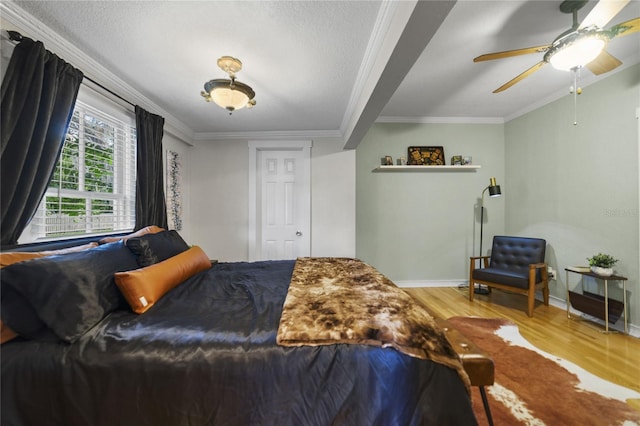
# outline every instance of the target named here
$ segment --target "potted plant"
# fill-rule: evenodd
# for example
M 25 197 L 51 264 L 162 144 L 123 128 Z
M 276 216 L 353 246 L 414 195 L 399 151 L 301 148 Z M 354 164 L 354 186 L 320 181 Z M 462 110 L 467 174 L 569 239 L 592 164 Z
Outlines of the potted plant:
M 610 255 L 601 253 L 599 253 L 587 259 L 593 273 L 604 276 L 609 276 L 613 275 L 613 266 L 619 261 Z

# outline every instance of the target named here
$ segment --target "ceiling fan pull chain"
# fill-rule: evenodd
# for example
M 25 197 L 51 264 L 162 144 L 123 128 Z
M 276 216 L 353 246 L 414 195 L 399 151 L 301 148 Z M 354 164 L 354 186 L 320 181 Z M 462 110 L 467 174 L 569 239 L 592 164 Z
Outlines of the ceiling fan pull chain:
M 573 84 L 570 88 L 570 93 L 573 94 L 574 108 L 574 120 L 573 124 L 577 126 L 577 95 L 580 95 L 582 92 L 582 88 L 578 86 L 579 82 L 580 72 L 580 67 L 575 67 L 571 70 L 573 75 Z

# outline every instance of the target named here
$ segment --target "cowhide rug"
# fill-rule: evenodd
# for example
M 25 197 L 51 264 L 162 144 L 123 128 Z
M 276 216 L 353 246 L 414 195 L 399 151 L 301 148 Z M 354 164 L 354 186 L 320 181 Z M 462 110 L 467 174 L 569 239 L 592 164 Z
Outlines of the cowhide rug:
M 469 388 L 468 378 L 455 352 L 434 319 L 409 295 L 373 267 L 357 259 L 345 258 L 297 258 L 287 296 L 284 303 L 277 336 L 277 343 L 284 346 L 303 346 L 326 345 L 339 343 L 371 345 L 394 348 L 408 355 L 440 363 L 456 370 Z
M 572 363 L 537 349 L 521 336 L 516 325 L 505 319 L 454 317 L 447 321 L 493 358 L 495 366 L 495 384 L 486 388 L 495 425 L 599 425 L 640 425 L 640 412 L 631 407 L 626 401 L 640 398 L 640 393 L 601 379 Z M 472 395 L 474 410 L 481 425 L 487 423 L 479 392 L 473 389 Z

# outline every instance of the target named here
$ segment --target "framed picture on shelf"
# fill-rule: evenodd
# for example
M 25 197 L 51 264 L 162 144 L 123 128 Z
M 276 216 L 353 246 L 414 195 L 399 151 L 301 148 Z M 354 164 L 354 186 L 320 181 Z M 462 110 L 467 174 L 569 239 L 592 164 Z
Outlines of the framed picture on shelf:
M 413 146 L 408 148 L 408 165 L 445 165 L 444 150 L 442 146 Z

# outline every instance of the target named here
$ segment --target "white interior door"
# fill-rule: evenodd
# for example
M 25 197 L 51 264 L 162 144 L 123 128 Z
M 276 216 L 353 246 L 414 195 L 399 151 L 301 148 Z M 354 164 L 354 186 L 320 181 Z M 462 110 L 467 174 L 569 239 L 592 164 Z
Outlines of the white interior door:
M 250 144 L 250 159 L 254 173 L 250 178 L 250 260 L 272 260 L 291 259 L 310 255 L 310 164 L 310 142 L 294 143 L 270 143 Z

